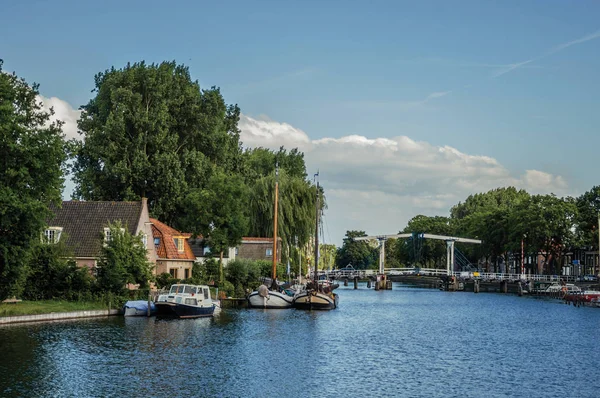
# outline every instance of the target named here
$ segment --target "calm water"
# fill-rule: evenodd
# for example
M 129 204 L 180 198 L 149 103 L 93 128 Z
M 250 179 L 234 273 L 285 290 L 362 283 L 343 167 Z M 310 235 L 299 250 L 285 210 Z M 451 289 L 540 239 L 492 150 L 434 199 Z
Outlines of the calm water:
M 524 396 L 547 397 L 600 397 L 600 309 L 578 308 L 546 300 L 497 294 L 450 293 L 426 289 L 416 289 L 396 284 L 393 291 L 339 288 L 340 308 L 329 312 L 243 310 L 226 310 L 213 319 L 163 321 L 152 318 L 113 318 L 0 328 L 0 396 L 88 397 L 127 396 L 193 397 L 198 396 L 230 397 L 403 396 L 411 397 L 456 396 L 477 397 Z

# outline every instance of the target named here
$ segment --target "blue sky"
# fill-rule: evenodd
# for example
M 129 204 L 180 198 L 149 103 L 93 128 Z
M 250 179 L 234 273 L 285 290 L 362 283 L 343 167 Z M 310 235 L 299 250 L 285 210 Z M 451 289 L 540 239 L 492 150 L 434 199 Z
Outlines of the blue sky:
M 529 188 L 522 177 L 528 169 L 562 177 L 560 186 L 550 185 L 540 190 L 576 195 L 598 184 L 598 161 L 600 110 L 600 3 L 596 1 L 468 1 L 452 2 L 356 1 L 178 2 L 168 5 L 164 2 L 44 2 L 4 0 L 0 22 L 0 58 L 5 59 L 4 69 L 41 84 L 41 95 L 59 98 L 76 108 L 90 100 L 94 74 L 112 66 L 121 67 L 128 62 L 174 60 L 189 66 L 192 75 L 205 87 L 220 86 L 227 101 L 238 104 L 250 120 L 269 120 L 276 124 L 262 126 L 271 132 L 285 123 L 315 141 L 355 135 L 374 140 L 403 136 L 431 145 L 433 152 L 447 145 L 467 155 L 491 157 L 516 180 Z M 427 197 L 437 200 L 449 193 L 446 201 L 430 208 L 406 209 L 393 225 L 373 223 L 357 216 L 355 225 L 345 224 L 332 208 L 335 241 L 339 241 L 345 229 L 368 229 L 370 233 L 395 233 L 403 222 L 420 212 L 445 214 L 451 205 L 479 188 L 465 182 L 458 190 L 447 184 L 442 192 L 429 192 Z M 399 165 L 383 162 L 379 164 L 355 164 L 355 176 L 368 168 L 382 174 Z M 310 167 L 320 169 L 321 151 L 306 157 Z M 274 133 L 271 143 L 255 143 L 270 146 L 294 143 Z M 332 177 L 328 185 L 349 191 L 355 188 Z M 349 149 L 341 144 L 327 150 L 344 152 Z M 397 190 L 380 190 L 385 194 L 398 194 Z M 360 189 L 373 192 L 373 186 Z M 481 184 L 482 190 L 494 185 Z M 370 208 L 366 201 L 362 213 Z

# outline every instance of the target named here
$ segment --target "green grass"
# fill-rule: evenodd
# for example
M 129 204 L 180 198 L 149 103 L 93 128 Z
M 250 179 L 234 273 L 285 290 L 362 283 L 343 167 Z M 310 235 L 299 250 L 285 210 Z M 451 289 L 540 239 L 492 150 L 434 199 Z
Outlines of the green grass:
M 41 300 L 39 301 L 24 301 L 14 304 L 6 304 L 0 303 L 0 317 L 41 314 L 65 312 L 93 310 L 106 310 L 109 308 L 106 304 L 98 302 L 74 302 L 59 300 Z

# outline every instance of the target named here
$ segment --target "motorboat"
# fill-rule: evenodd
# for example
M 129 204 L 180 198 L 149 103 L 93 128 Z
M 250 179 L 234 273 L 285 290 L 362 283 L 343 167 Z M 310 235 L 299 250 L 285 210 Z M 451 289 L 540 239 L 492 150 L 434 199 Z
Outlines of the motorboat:
M 182 318 L 195 318 L 213 316 L 218 303 L 212 300 L 209 287 L 205 285 L 173 284 L 168 292 L 170 293 L 159 295 L 155 303 L 157 316 L 162 316 Z
M 155 303 L 151 301 L 141 300 L 133 300 L 131 301 L 127 301 L 124 305 L 123 310 L 124 316 L 128 317 L 131 316 L 143 316 L 154 315 L 156 311 Z M 148 314 L 148 307 L 150 304 L 150 314 Z

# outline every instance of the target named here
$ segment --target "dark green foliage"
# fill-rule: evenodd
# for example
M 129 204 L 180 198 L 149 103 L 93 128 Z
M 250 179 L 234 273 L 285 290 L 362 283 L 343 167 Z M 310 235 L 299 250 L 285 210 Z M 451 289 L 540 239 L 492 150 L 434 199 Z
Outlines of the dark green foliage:
M 118 222 L 109 225 L 109 227 L 112 239 L 103 247 L 101 257 L 98 263 L 98 269 L 97 282 L 99 290 L 116 294 L 123 294 L 126 284 L 139 284 L 141 288 L 146 288 L 151 277 L 151 265 L 147 259 L 146 249 L 143 244 L 141 236 L 133 236 Z
M 147 197 L 152 214 L 167 224 L 178 227 L 173 223 L 182 211 L 182 201 L 192 189 L 203 189 L 217 167 L 229 173 L 241 169 L 241 146 L 237 124 L 240 112 L 238 107 L 226 105 L 218 88 L 201 90 L 197 82 L 191 80 L 187 67 L 171 62 L 147 65 L 142 61 L 118 70 L 114 68 L 98 74 L 95 79 L 96 96 L 85 105 L 78 125 L 85 139 L 76 149 L 74 172 L 78 197 L 89 200 L 137 200 L 141 197 Z
M 591 190 L 586 192 L 576 199 L 576 204 L 578 212 L 577 223 L 578 227 L 577 236 L 579 245 L 598 248 L 598 217 L 600 213 L 600 186 L 594 186 Z
M 158 289 L 167 289 L 173 284 L 177 283 L 178 279 L 174 278 L 170 273 L 162 273 L 156 277 L 156 284 Z
M 338 249 L 336 259 L 337 269 L 351 265 L 356 269 L 368 269 L 376 266 L 379 256 L 379 248 L 371 246 L 369 242 L 365 241 L 355 241 L 354 238 L 365 236 L 368 235 L 363 231 L 347 231 L 343 243 L 342 247 Z
M 0 300 L 9 296 L 22 294 L 27 272 L 27 264 L 30 257 L 31 249 L 39 239 L 46 220 L 50 215 L 48 207 L 51 202 L 60 203 L 66 154 L 60 122 L 48 123 L 51 114 L 43 111 L 38 99 L 38 84 L 29 85 L 22 79 L 13 74 L 3 73 L 0 59 Z
M 88 268 L 79 268 L 74 261 L 68 258 L 71 257 L 64 246 L 64 243 L 60 242 L 56 244 L 46 244 L 40 243 L 34 247 L 29 263 L 29 273 L 25 285 L 23 296 L 24 299 L 34 300 L 55 299 L 65 299 L 70 300 L 80 298 L 82 294 L 90 294 L 93 281 Z

